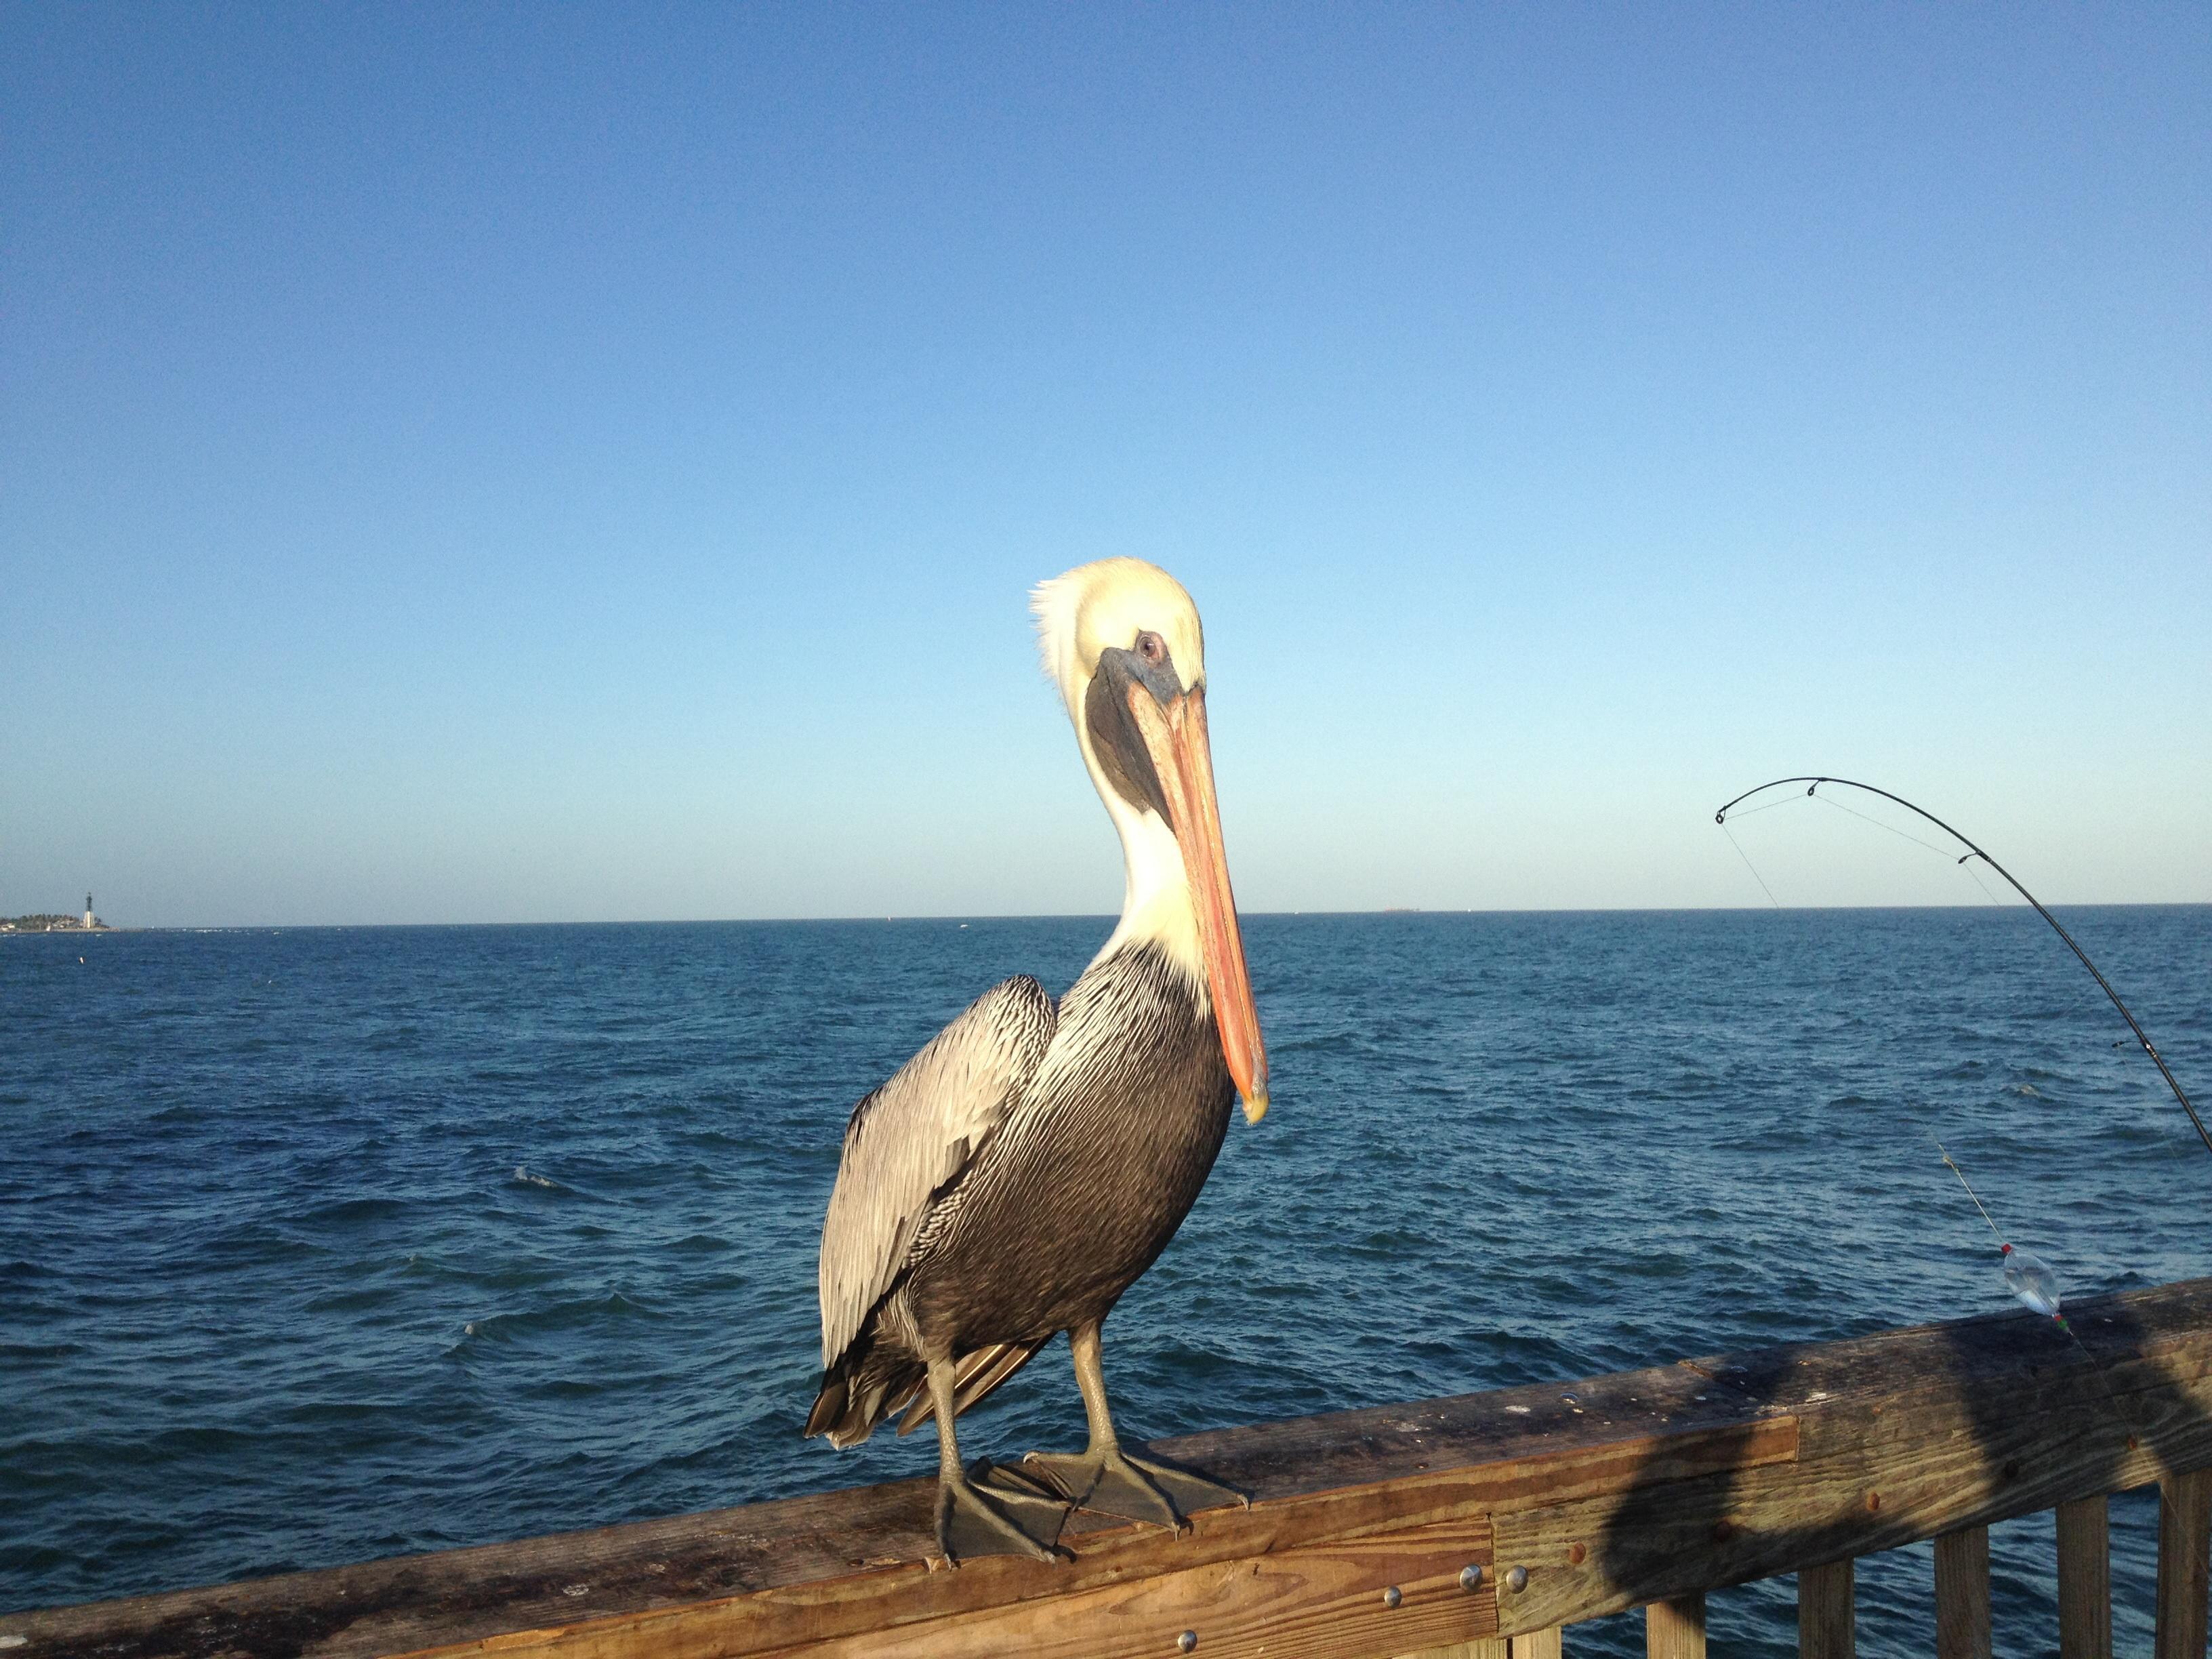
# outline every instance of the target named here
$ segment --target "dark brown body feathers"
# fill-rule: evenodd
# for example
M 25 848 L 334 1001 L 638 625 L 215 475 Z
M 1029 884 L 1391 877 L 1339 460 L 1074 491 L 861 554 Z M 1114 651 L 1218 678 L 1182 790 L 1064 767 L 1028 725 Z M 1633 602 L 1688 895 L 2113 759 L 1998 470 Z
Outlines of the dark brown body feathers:
M 1093 963 L 1061 1001 L 1051 1043 L 1004 1119 L 933 1197 L 898 1275 L 843 1351 L 830 1362 L 806 1430 L 849 1445 L 913 1399 L 902 1433 L 931 1419 L 922 1383 L 929 1358 L 957 1361 L 957 1412 L 984 1398 L 1054 1334 L 1101 1319 L 1165 1248 L 1197 1197 L 1223 1142 L 1235 1093 L 1205 992 L 1153 945 L 1135 940 Z

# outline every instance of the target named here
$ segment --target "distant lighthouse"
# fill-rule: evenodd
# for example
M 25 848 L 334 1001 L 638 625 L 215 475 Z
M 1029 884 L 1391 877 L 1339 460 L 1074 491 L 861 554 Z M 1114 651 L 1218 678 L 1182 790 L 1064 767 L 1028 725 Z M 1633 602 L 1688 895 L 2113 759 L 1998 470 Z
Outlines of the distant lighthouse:
M 83 927 L 88 931 L 92 930 L 95 924 L 93 895 L 88 891 L 86 898 Z

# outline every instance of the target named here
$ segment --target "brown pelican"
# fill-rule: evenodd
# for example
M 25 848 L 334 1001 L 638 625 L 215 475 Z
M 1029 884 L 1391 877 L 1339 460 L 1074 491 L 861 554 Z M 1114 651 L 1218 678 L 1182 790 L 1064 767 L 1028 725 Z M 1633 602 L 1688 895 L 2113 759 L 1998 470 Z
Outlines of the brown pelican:
M 1121 922 L 1057 1007 L 1035 979 L 1018 976 L 988 990 L 852 1112 L 824 1226 L 818 1267 L 824 1373 L 805 1431 L 849 1446 L 903 1407 L 902 1434 L 935 1418 L 941 1452 L 937 1537 L 946 1558 L 1010 1552 L 1050 1559 L 1070 1504 L 1183 1528 L 1183 1509 L 1242 1499 L 1232 1489 L 1120 1446 L 1108 1405 L 1101 1363 L 1101 1325 L 1120 1297 L 1164 1250 L 1197 1196 L 1224 1139 L 1235 1094 L 1255 1124 L 1267 1109 L 1267 1073 L 1223 848 L 1209 754 L 1200 620 L 1182 586 L 1156 566 L 1122 557 L 1082 566 L 1041 586 L 1033 597 L 1044 665 L 1063 696 L 1084 761 L 1123 843 L 1127 884 Z M 1068 1331 L 1091 1437 L 1082 1455 L 1031 1455 L 1018 1468 L 963 1469 L 953 1419 L 1001 1384 L 1059 1332 Z

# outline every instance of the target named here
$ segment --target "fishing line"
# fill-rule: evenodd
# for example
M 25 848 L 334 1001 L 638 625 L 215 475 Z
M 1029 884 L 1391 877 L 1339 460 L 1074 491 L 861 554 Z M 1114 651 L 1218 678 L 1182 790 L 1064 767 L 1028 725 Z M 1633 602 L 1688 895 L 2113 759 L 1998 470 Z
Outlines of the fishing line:
M 1923 1124 L 1923 1130 L 1936 1147 L 1944 1164 L 1952 1170 L 1997 1240 L 2002 1252 L 2009 1253 L 2012 1248 L 1977 1194 L 1960 1168 L 1953 1158 L 1938 1137 Z
M 1946 850 L 1829 797 L 1817 795 L 1808 789 L 1807 797 L 1905 840 L 1929 851 L 1932 855 L 1949 860 L 1954 857 Z M 1998 907 L 2002 902 L 1971 866 L 1971 854 L 1968 859 L 1954 860 L 1981 890 L 1990 905 Z M 1778 806 L 1794 805 L 1798 798 L 1789 797 L 1735 815 L 1739 819 L 1753 813 L 1768 811 Z
M 2062 1291 L 2055 1272 L 2039 1258 L 2008 1242 L 1960 1166 L 1931 1128 L 1915 1116 L 1948 1167 L 1951 1170 L 1997 1241 L 2006 1288 L 2033 1312 L 2051 1317 L 2082 1355 L 2113 1419 L 2126 1430 L 2130 1450 L 2149 1436 L 2150 1425 L 2136 1421 L 2122 1407 L 2105 1368 L 2063 1316 Z M 2171 1509 L 2162 1482 L 2158 1485 L 2161 1510 Z
M 1983 891 L 1992 907 L 2002 907 L 2002 902 L 1982 880 L 1978 873 L 1969 862 L 1961 861 L 1960 866 Z M 2126 1047 L 2129 1040 L 2122 1039 L 2113 1044 L 2114 1047 Z
M 2057 918 L 2002 866 L 1977 843 L 1935 815 L 1891 792 L 1854 781 L 1826 776 L 1802 775 L 1771 781 L 1742 793 L 1717 810 L 1714 821 L 1725 829 L 1729 810 L 1769 789 L 1797 783 L 1807 784 L 1806 796 L 1819 799 L 1816 793 L 1824 783 L 1859 790 L 1897 804 L 1936 827 L 1968 850 L 1956 861 L 1962 866 L 1977 857 L 2006 881 L 2042 917 L 2088 970 L 2129 1026 L 2141 1048 L 2153 1061 L 2209 1151 L 2212 1151 L 2212 1133 L 2150 1038 L 2100 970 Z M 1892 829 L 1892 832 L 1917 842 L 1917 838 Z M 1893 829 L 1870 818 L 1881 828 Z
M 1762 806 L 1752 808 L 1735 815 L 1739 820 L 1759 813 L 1796 804 L 1793 798 L 1785 798 Z
M 1945 850 L 1897 828 L 1827 797 L 1815 796 L 1808 790 L 1808 796 L 1823 805 L 1845 813 L 1923 848 L 1939 857 L 1952 857 Z
M 1721 826 L 1733 846 L 1778 911 L 1782 908 L 1759 872 L 1732 832 L 1728 830 L 1723 822 Z M 1753 811 L 1763 811 L 1768 809 L 1759 808 Z

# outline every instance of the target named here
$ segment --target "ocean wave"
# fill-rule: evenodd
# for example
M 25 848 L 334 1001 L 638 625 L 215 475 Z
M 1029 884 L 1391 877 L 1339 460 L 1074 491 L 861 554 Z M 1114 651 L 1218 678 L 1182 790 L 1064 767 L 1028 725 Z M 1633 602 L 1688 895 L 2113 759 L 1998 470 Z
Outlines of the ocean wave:
M 487 1316 L 466 1322 L 462 1328 L 464 1337 L 498 1342 L 514 1342 L 545 1334 L 556 1334 L 609 1323 L 658 1319 L 663 1316 L 643 1303 L 616 1291 L 601 1296 L 557 1302 L 541 1308 Z
M 407 1199 L 380 1196 L 351 1198 L 326 1204 L 298 1214 L 294 1219 L 307 1224 L 348 1224 L 392 1219 L 405 1215 L 412 1206 Z
M 516 1165 L 511 1176 L 509 1184 L 557 1195 L 604 1204 L 622 1204 L 622 1199 L 581 1187 L 532 1171 L 526 1165 Z

